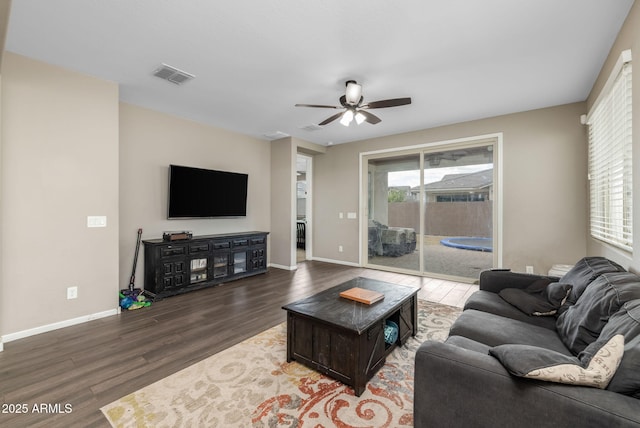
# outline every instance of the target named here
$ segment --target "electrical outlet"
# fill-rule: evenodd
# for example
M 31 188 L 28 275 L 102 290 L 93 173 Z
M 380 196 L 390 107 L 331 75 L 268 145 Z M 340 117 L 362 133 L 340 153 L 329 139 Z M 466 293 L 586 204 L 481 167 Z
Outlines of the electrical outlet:
M 534 273 L 534 269 L 533 266 L 528 265 L 527 267 L 526 265 L 526 273 L 528 274 L 532 274 Z
M 338 246 L 338 251 L 341 252 L 343 252 L 343 246 L 341 245 Z
M 68 287 L 67 290 L 67 299 L 76 299 L 78 296 L 78 287 L 74 286 L 72 287 Z

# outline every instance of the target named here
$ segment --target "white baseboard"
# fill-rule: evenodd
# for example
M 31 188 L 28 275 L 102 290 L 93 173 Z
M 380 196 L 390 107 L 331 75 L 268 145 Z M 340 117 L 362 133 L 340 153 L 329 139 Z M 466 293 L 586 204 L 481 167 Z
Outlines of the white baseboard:
M 336 264 L 349 266 L 356 267 L 361 267 L 359 263 L 350 262 L 338 260 L 324 258 L 314 257 L 313 256 L 312 260 Z
M 0 352 L 2 349 L 2 342 L 7 343 L 16 340 L 39 334 L 62 328 L 71 326 L 97 319 L 118 314 L 118 308 L 88 315 L 54 323 L 17 332 L 4 335 L 0 338 Z
M 273 267 L 278 269 L 289 270 L 287 271 L 292 271 L 297 269 L 297 266 L 287 266 L 276 264 L 271 263 L 270 262 L 269 267 Z

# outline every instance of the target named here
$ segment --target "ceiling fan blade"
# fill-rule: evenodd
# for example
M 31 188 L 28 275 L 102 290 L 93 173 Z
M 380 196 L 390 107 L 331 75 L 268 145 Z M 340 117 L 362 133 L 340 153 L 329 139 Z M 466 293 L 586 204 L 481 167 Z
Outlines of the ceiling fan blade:
M 344 107 L 336 106 L 325 105 L 307 104 L 295 104 L 296 107 L 304 107 L 321 108 L 325 108 L 340 109 Z
M 340 112 L 326 119 L 320 123 L 319 122 L 319 126 L 322 126 L 327 124 L 337 119 L 343 115 L 344 113 L 345 112 Z
M 357 111 L 365 116 L 365 121 L 372 124 L 376 124 L 380 122 L 382 120 L 373 114 L 365 110 L 359 110 Z
M 411 104 L 411 100 L 410 96 L 405 98 L 400 98 L 383 100 L 371 102 L 366 104 L 361 107 L 370 109 L 381 108 L 400 106 L 404 105 Z

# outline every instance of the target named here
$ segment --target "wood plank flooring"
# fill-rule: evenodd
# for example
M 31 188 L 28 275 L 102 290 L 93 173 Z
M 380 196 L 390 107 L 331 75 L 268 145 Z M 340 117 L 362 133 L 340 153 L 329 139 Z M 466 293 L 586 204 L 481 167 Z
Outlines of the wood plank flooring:
M 169 298 L 155 303 L 150 307 L 113 316 L 7 343 L 0 355 L 0 427 L 110 427 L 98 408 L 191 365 L 285 320 L 285 313 L 281 306 L 359 276 L 421 287 L 420 298 L 460 307 L 478 286 L 320 262 L 300 263 L 297 271 L 288 271 L 272 268 L 265 274 L 228 283 L 221 286 Z M 19 414 L 10 405 L 27 404 L 26 414 Z M 45 413 L 33 412 L 33 406 L 49 405 Z

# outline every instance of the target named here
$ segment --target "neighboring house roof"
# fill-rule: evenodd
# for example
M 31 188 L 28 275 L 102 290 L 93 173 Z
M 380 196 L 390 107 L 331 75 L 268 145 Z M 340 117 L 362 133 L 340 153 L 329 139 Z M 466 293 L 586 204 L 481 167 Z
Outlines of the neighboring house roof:
M 466 174 L 453 174 L 445 175 L 440 181 L 426 184 L 425 187 L 425 191 L 429 192 L 450 191 L 478 191 L 492 186 L 493 182 L 493 168 L 485 170 Z

